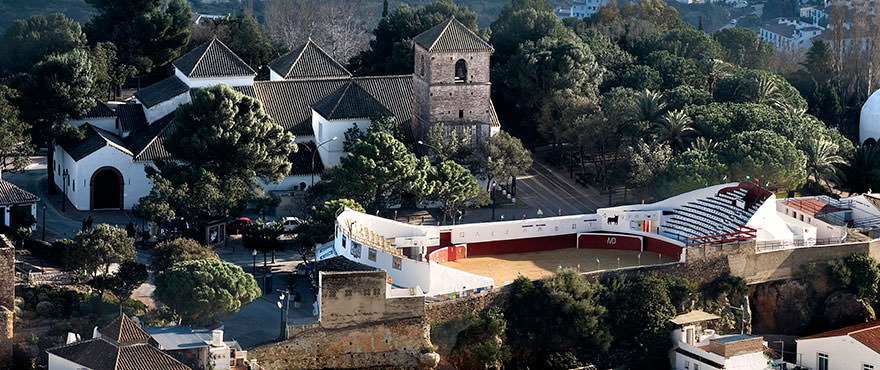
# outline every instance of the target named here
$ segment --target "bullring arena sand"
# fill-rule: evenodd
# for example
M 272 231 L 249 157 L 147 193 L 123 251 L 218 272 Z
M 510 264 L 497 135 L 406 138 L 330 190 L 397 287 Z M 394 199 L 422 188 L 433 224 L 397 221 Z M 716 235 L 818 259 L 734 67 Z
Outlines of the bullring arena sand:
M 642 252 L 639 259 L 639 252 L 622 250 L 577 248 L 567 248 L 557 250 L 534 252 L 503 254 L 460 259 L 442 264 L 449 267 L 479 275 L 493 278 L 496 286 L 500 286 L 512 283 L 520 273 L 530 279 L 538 279 L 552 275 L 560 267 L 577 269 L 579 264 L 581 272 L 616 269 L 618 265 L 617 257 L 620 258 L 619 268 L 635 266 L 674 262 L 673 258 L 652 252 Z M 596 260 L 599 259 L 598 266 Z

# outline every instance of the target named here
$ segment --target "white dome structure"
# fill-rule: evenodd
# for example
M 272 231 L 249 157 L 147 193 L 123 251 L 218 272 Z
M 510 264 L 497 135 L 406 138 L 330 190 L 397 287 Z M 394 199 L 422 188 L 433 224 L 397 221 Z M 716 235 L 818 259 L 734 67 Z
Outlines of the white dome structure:
M 863 105 L 860 113 L 859 136 L 860 144 L 863 144 L 867 139 L 872 138 L 875 140 L 880 140 L 880 90 L 877 90 L 871 95 Z

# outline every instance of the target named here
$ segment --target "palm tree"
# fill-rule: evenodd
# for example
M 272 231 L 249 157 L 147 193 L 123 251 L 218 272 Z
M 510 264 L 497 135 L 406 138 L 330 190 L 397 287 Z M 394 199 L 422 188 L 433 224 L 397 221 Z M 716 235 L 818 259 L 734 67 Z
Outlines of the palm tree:
M 877 185 L 880 184 L 880 150 L 874 145 L 860 145 L 854 155 L 850 162 L 846 167 L 846 181 L 850 189 L 850 194 L 855 193 L 864 193 L 874 189 L 878 189 Z
M 808 178 L 812 178 L 818 184 L 826 183 L 830 180 L 837 180 L 837 165 L 841 165 L 846 163 L 844 159 L 837 154 L 838 146 L 827 138 L 814 138 L 808 141 L 804 149 L 807 158 L 806 167 Z
M 637 100 L 636 111 L 634 115 L 636 122 L 643 122 L 656 123 L 661 121 L 662 115 L 666 105 L 663 101 L 663 97 L 662 93 L 646 89 L 637 96 Z
M 720 59 L 706 59 L 701 62 L 700 66 L 707 77 L 709 91 L 712 92 L 717 82 L 732 75 L 734 68 L 731 64 L 727 63 Z
M 714 142 L 712 139 L 708 139 L 702 136 L 696 138 L 691 144 L 689 150 L 702 151 L 710 153 L 714 151 L 718 147 L 718 143 Z
M 671 147 L 677 151 L 682 151 L 685 147 L 685 142 L 690 135 L 694 132 L 691 119 L 684 110 L 675 110 L 665 114 L 661 120 L 653 125 L 653 130 L 659 141 L 668 143 Z

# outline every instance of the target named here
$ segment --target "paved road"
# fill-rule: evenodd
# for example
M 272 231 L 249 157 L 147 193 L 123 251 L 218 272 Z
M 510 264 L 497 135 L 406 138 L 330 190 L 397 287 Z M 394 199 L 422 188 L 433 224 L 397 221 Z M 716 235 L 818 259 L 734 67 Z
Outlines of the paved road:
M 607 202 L 603 200 L 598 191 L 592 188 L 585 188 L 571 180 L 564 174 L 536 160 L 531 167 L 524 175 L 517 178 L 517 198 L 534 209 L 541 208 L 545 216 L 556 215 L 560 210 L 563 215 L 587 213 L 595 212 L 597 208 L 605 207 Z

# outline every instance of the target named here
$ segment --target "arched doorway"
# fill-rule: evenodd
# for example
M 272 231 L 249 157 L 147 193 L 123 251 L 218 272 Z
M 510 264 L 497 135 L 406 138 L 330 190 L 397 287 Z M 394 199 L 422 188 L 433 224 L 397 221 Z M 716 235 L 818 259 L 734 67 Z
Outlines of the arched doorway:
M 123 209 L 124 182 L 122 174 L 116 169 L 112 167 L 101 167 L 92 174 L 90 185 L 91 198 L 90 205 L 92 210 L 101 209 Z

